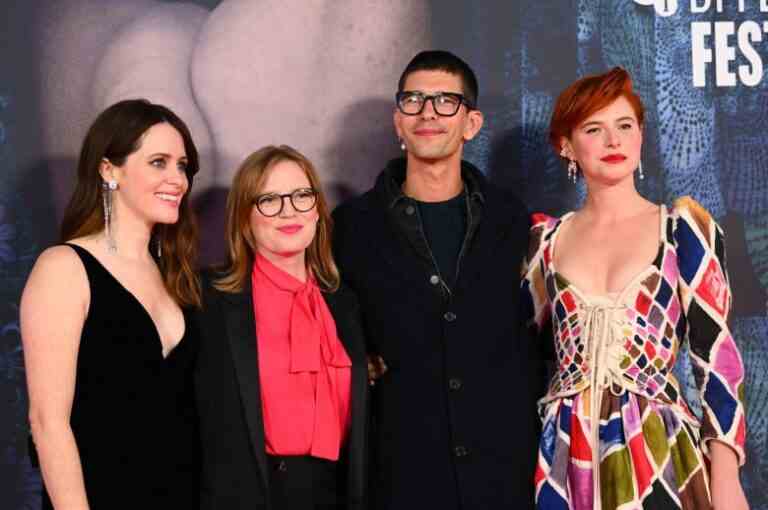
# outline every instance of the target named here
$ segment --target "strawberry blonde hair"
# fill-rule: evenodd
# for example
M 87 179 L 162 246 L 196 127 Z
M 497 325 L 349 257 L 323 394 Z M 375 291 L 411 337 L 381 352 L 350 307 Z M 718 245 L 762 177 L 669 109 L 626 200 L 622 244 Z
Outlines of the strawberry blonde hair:
M 253 265 L 256 251 L 256 244 L 250 227 L 250 216 L 257 196 L 262 190 L 270 169 L 280 162 L 289 161 L 296 163 L 305 173 L 312 188 L 317 191 L 316 207 L 318 214 L 318 221 L 315 236 L 306 250 L 306 265 L 322 290 L 332 292 L 338 289 L 340 282 L 339 272 L 332 256 L 331 243 L 332 222 L 329 207 L 313 164 L 303 155 L 293 148 L 286 145 L 275 146 L 269 145 L 258 150 L 244 160 L 237 171 L 227 199 L 226 213 L 227 261 L 223 268 L 221 277 L 213 283 L 216 288 L 225 292 L 238 292 L 243 289 Z

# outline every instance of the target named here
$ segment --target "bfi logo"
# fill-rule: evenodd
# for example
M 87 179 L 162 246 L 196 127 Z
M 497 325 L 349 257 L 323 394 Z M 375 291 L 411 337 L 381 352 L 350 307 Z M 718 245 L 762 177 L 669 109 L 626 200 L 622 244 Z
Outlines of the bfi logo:
M 678 9 L 678 0 L 634 0 L 637 4 L 645 6 L 653 6 L 658 16 L 667 17 L 676 13 Z

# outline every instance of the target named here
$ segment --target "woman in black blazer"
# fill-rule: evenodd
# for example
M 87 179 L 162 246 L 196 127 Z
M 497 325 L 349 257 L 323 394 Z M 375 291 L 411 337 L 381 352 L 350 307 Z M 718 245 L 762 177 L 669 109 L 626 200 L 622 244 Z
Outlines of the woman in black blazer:
M 304 156 L 288 146 L 267 146 L 248 157 L 238 170 L 227 201 L 228 264 L 221 270 L 204 274 L 203 309 L 198 316 L 200 346 L 195 375 L 195 390 L 200 422 L 202 462 L 201 509 L 299 510 L 364 508 L 367 383 L 365 349 L 355 296 L 341 284 L 330 250 L 331 218 L 313 166 Z

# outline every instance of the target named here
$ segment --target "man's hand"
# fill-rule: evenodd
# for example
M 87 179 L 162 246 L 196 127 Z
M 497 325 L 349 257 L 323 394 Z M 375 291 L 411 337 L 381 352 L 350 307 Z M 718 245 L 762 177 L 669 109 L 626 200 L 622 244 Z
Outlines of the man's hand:
M 382 357 L 378 355 L 368 355 L 367 361 L 368 373 L 369 384 L 374 387 L 376 380 L 383 376 L 387 371 L 387 367 Z

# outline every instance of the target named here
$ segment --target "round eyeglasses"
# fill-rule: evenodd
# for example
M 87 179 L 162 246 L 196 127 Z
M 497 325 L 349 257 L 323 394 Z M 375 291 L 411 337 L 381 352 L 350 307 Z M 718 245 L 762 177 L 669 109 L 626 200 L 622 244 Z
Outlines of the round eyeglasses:
M 284 205 L 284 201 L 287 197 L 295 211 L 300 212 L 309 212 L 316 204 L 318 191 L 312 188 L 300 188 L 286 194 L 270 193 L 259 195 L 255 198 L 254 202 L 258 210 L 263 216 L 272 217 L 279 215 L 283 211 Z
M 463 103 L 470 109 L 474 109 L 472 103 L 461 94 L 450 92 L 439 92 L 429 95 L 416 91 L 402 91 L 397 93 L 395 98 L 397 106 L 400 112 L 406 115 L 417 115 L 422 113 L 427 101 L 431 101 L 434 111 L 441 116 L 452 116 L 456 114 Z

